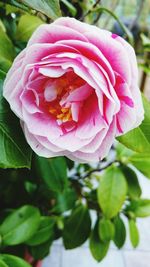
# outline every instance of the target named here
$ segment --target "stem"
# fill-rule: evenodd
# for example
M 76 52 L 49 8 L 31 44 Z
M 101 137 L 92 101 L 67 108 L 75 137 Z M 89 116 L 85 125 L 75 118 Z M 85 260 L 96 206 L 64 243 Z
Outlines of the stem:
M 97 0 L 93 6 L 92 5 L 91 9 L 88 10 L 79 20 L 79 21 L 83 21 L 86 16 L 90 15 L 90 14 L 94 11 L 92 10 L 96 8 L 99 3 L 100 5 L 101 0 Z
M 111 166 L 112 164 L 117 163 L 121 163 L 117 160 L 114 161 L 109 163 L 105 166 L 100 168 L 97 168 L 90 171 L 83 176 L 78 179 L 84 179 L 91 175 L 92 173 L 96 172 L 100 172 Z

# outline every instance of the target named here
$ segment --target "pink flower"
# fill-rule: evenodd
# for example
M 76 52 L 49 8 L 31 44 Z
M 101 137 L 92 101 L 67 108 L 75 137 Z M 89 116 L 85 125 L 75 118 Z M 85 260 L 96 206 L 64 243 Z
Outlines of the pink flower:
M 15 60 L 6 78 L 4 86 L 4 97 L 6 98 L 15 114 L 20 118 L 22 127 L 28 143 L 37 154 L 44 157 L 52 157 L 64 155 L 71 159 L 83 162 L 95 162 L 106 156 L 116 136 L 123 134 L 136 127 L 140 124 L 143 119 L 143 109 L 140 92 L 138 86 L 138 74 L 136 58 L 133 48 L 125 41 L 120 37 L 115 35 L 110 32 L 78 21 L 72 18 L 61 18 L 49 25 L 41 25 L 33 34 L 28 43 L 27 48 L 20 53 Z

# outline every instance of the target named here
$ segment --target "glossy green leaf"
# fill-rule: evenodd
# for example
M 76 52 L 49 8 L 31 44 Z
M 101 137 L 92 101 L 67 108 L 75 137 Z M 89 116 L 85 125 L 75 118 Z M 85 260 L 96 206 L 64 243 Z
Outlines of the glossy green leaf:
M 60 6 L 59 4 L 59 0 L 31 0 L 33 1 L 29 0 L 22 0 L 22 3 L 26 5 L 31 8 L 36 10 L 39 11 L 47 16 L 52 19 L 55 19 L 59 17 L 60 16 L 61 16 Z
M 9 267 L 4 261 L 0 260 L 0 267 Z
M 141 200 L 134 201 L 132 204 L 131 209 L 134 213 L 136 217 L 145 217 L 150 216 L 150 200 L 148 199 L 139 199 Z
M 58 192 L 62 192 L 66 187 L 68 183 L 67 174 L 67 167 L 65 159 L 63 157 L 59 157 L 51 159 L 46 159 L 42 157 L 38 157 L 37 155 L 36 160 L 36 164 L 37 172 L 38 176 L 42 178 L 43 179 L 50 190 Z
M 128 159 L 130 163 L 131 163 L 141 172 L 147 177 L 150 178 L 150 154 L 145 154 L 135 153 L 130 157 L 128 158 L 130 159 Z
M 116 245 L 119 249 L 124 245 L 126 237 L 126 230 L 123 220 L 118 216 L 114 218 L 115 233 L 114 238 L 113 240 Z
M 75 203 L 77 199 L 77 195 L 74 189 L 75 188 L 65 188 L 67 189 L 62 192 L 57 193 L 55 197 L 55 201 L 56 201 L 55 205 L 52 209 L 51 212 L 62 213 L 73 208 L 75 205 Z
M 0 59 L 5 59 L 11 61 L 14 59 L 15 55 L 15 50 L 13 45 L 11 41 L 8 37 L 6 33 L 1 29 L 0 30 Z
M 97 222 L 91 234 L 90 238 L 90 242 L 89 244 L 91 253 L 94 258 L 99 262 L 105 257 L 108 251 L 109 247 L 109 242 L 104 242 L 100 240 L 98 233 L 98 224 Z
M 27 14 L 22 16 L 21 17 L 18 24 L 16 35 L 16 39 L 20 41 L 26 42 L 30 38 L 32 34 L 36 29 L 36 28 L 42 24 L 43 24 L 43 21 L 38 17 Z
M 100 183 L 98 189 L 98 202 L 106 218 L 111 218 L 115 216 L 120 210 L 125 200 L 127 191 L 127 184 L 124 176 L 118 166 L 111 166 L 105 171 L 100 180 Z
M 28 11 L 28 8 L 22 3 L 20 3 L 24 1 L 12 0 L 1 0 L 2 3 L 6 4 L 6 3 L 12 6 L 22 9 L 26 11 Z
M 0 167 L 3 168 L 21 168 L 25 167 L 30 168 L 31 160 L 31 150 L 26 142 L 18 120 L 13 114 L 10 110 L 8 105 L 2 95 L 2 92 L 3 82 L 0 78 L 0 152 L 1 150 L 0 157 Z
M 145 113 L 145 117 L 141 125 L 138 127 L 132 130 L 126 134 L 119 137 L 117 139 L 127 147 L 132 150 L 136 152 L 138 152 L 150 155 L 150 130 L 149 132 L 150 126 L 150 104 L 143 96 L 143 101 Z
M 54 237 L 54 233 L 55 219 L 52 217 L 41 217 L 40 221 L 40 225 L 37 231 L 26 243 L 27 245 L 32 246 L 36 246 L 42 244 L 51 239 L 52 241 Z
M 134 170 L 133 170 L 129 167 L 125 165 L 123 165 L 122 168 L 121 168 L 126 179 L 128 186 L 128 195 L 133 199 L 139 198 L 140 197 L 142 192 L 140 186 L 137 176 Z
M 100 239 L 104 242 L 109 241 L 113 239 L 115 233 L 115 229 L 113 223 L 108 219 L 103 218 L 99 220 L 99 221 L 98 231 Z
M 77 10 L 74 5 L 69 2 L 71 1 L 65 0 L 61 0 L 62 3 L 66 6 L 73 17 L 75 17 L 75 16 L 77 12 Z
M 32 206 L 28 205 L 22 207 L 15 211 L 7 217 L 6 218 L 0 227 L 0 233 L 2 236 L 2 241 L 3 245 L 16 245 L 22 243 L 26 241 L 34 235 L 38 228 L 40 223 L 40 214 L 38 209 Z
M 66 249 L 72 249 L 77 247 L 81 245 L 86 241 L 90 234 L 91 226 L 91 220 L 88 208 L 87 207 L 83 205 L 79 205 L 73 210 L 71 215 L 65 220 L 63 234 L 63 241 Z
M 139 242 L 139 234 L 138 229 L 134 220 L 129 220 L 129 225 L 130 239 L 133 247 L 136 248 L 138 246 Z
M 51 245 L 52 245 L 52 241 L 50 238 L 49 240 L 41 244 L 36 246 L 32 246 L 30 249 L 31 254 L 35 260 L 38 260 L 43 259 L 49 254 Z
M 6 265 L 2 266 L 0 265 L 2 267 L 31 267 L 31 265 L 27 263 L 27 262 L 20 258 L 12 255 L 4 254 L 0 254 L 0 260 L 4 261 Z

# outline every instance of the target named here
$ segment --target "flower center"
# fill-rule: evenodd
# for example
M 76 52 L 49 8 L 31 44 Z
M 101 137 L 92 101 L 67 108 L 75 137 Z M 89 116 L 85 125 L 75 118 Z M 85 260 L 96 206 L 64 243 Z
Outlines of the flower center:
M 71 107 L 72 103 L 69 102 L 69 103 L 62 104 L 61 101 L 67 98 L 71 92 L 85 84 L 85 81 L 74 73 L 75 72 L 68 72 L 62 76 L 54 81 L 53 85 L 48 88 L 48 90 L 54 90 L 54 91 L 56 95 L 55 99 L 51 99 L 53 100 L 47 103 L 48 111 L 48 112 L 55 117 L 60 124 L 63 123 L 70 121 L 72 121 L 73 118 L 72 117 Z

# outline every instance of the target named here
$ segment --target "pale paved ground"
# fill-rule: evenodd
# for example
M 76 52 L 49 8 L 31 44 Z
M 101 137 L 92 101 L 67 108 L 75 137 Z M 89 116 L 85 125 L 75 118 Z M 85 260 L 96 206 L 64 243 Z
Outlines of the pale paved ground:
M 137 249 L 132 249 L 129 239 L 127 239 L 126 243 L 123 249 L 119 251 L 112 245 L 110 250 L 107 256 L 101 263 L 97 263 L 92 257 L 89 251 L 87 243 L 81 247 L 76 249 L 67 251 L 62 247 L 61 240 L 57 241 L 53 246 L 51 250 L 50 256 L 46 258 L 43 264 L 43 267 L 99 267 L 97 266 L 104 267 L 150 267 L 150 218 L 146 218 L 138 220 L 138 225 L 140 233 L 140 244 Z M 141 175 L 140 179 L 140 183 L 143 189 L 143 197 L 148 198 L 150 197 L 150 181 Z

